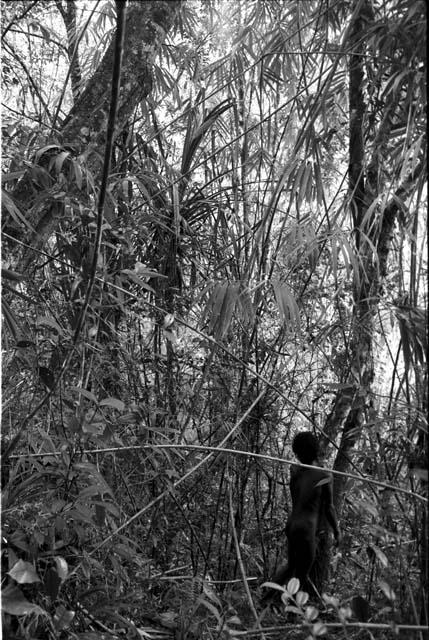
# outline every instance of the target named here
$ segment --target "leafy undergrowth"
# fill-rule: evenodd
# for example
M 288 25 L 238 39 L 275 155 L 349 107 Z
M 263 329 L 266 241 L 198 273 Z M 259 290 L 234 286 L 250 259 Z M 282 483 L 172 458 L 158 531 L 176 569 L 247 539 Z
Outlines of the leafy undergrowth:
M 33 458 L 19 458 L 11 471 L 3 493 L 2 603 L 3 607 L 3 630 L 8 638 L 99 640 L 103 638 L 192 639 L 223 639 L 240 637 L 275 638 L 361 637 L 362 629 L 346 626 L 357 617 L 364 621 L 370 615 L 362 602 L 352 601 L 342 605 L 337 598 L 324 595 L 318 604 L 310 602 L 308 594 L 299 589 L 299 581 L 293 578 L 279 596 L 277 605 L 263 608 L 259 605 L 261 590 L 252 586 L 251 603 L 240 580 L 221 587 L 207 579 L 186 575 L 186 567 L 182 567 L 182 572 L 161 570 L 143 551 L 139 544 L 121 532 L 115 533 L 119 512 L 110 489 L 95 465 L 88 462 L 72 462 L 65 451 L 61 456 L 46 456 L 41 463 Z M 382 638 L 394 633 L 382 629 Z M 381 615 L 389 614 L 388 607 Z

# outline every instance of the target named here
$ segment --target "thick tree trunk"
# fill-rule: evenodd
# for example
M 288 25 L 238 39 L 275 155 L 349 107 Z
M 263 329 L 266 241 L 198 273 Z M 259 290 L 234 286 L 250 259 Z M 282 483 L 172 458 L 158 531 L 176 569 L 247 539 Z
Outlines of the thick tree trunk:
M 126 23 L 126 30 L 121 77 L 121 88 L 115 130 L 116 137 L 120 135 L 138 104 L 148 96 L 152 89 L 152 68 L 155 57 L 168 31 L 172 26 L 181 4 L 181 0 L 141 2 L 134 0 L 129 4 Z M 111 42 L 98 68 L 78 98 L 61 127 L 61 140 L 64 145 L 70 145 L 76 155 L 83 152 L 87 152 L 87 162 L 96 183 L 101 167 L 99 158 L 103 156 L 104 143 L 111 91 L 111 80 L 114 52 L 114 37 Z M 55 176 L 53 176 L 51 189 L 41 188 L 27 172 L 12 194 L 16 203 L 37 232 L 36 236 L 48 237 L 55 227 L 55 220 L 58 208 L 51 205 L 51 192 L 55 186 Z M 36 206 L 44 190 L 46 191 L 46 207 Z M 46 167 L 50 158 L 42 155 L 38 162 L 42 167 Z M 31 237 L 27 241 L 31 246 L 36 237 Z
M 115 126 L 116 139 L 125 131 L 137 107 L 151 92 L 154 60 L 168 32 L 172 27 L 181 4 L 181 0 L 141 2 L 137 0 L 129 3 L 127 13 L 120 83 L 119 101 Z M 82 167 L 83 183 L 80 188 L 72 182 L 68 187 L 80 204 L 94 205 L 88 200 L 87 191 L 91 191 L 93 184 L 97 187 L 102 167 L 107 119 L 111 97 L 111 87 L 115 42 L 114 36 L 98 68 L 83 90 L 77 92 L 78 84 L 76 61 L 70 60 L 75 104 L 61 126 L 61 142 L 75 157 L 85 152 L 85 164 L 91 175 L 91 188 L 86 190 L 84 168 Z M 54 191 L 60 191 L 55 173 L 49 174 L 49 162 L 61 149 L 56 147 L 48 150 L 38 159 L 45 177 L 44 187 L 34 181 L 31 172 L 27 172 L 14 191 L 13 197 L 35 230 L 25 239 L 30 248 L 43 249 L 45 242 L 57 230 L 59 222 L 64 219 L 64 206 L 61 200 L 56 200 Z M 116 396 L 118 386 L 119 356 L 114 329 L 118 325 L 121 315 L 121 307 L 113 308 L 110 298 L 103 309 L 104 291 L 100 295 L 99 341 L 110 346 L 112 360 L 97 381 L 108 395 Z M 71 260 L 75 271 L 83 274 L 81 286 L 83 291 L 85 287 L 85 277 L 91 249 L 91 234 L 83 220 L 79 234 L 72 246 L 62 243 L 60 229 L 58 235 L 59 245 Z M 74 4 L 68 2 L 65 9 L 62 2 L 58 0 L 56 4 L 64 19 L 69 37 L 69 53 L 73 58 L 72 45 L 76 42 Z M 30 272 L 34 263 L 34 251 L 24 249 L 15 268 L 19 272 Z M 80 305 L 77 289 L 73 298 L 70 292 L 71 326 L 79 313 Z M 109 271 L 115 270 L 117 266 L 113 251 L 107 246 L 105 258 Z M 51 359 L 59 359 L 54 351 Z M 18 235 L 22 238 L 22 229 L 18 229 Z M 53 138 L 52 143 L 58 143 L 58 139 Z M 112 238 L 110 244 L 115 244 L 116 240 Z
M 363 57 L 365 46 L 366 18 L 369 14 L 367 3 L 362 3 L 359 10 L 360 0 L 355 0 L 350 37 L 349 88 L 349 183 L 351 214 L 353 221 L 353 235 L 359 268 L 359 273 L 354 272 L 353 299 L 354 303 L 349 350 L 349 372 L 347 378 L 347 388 L 340 391 L 335 399 L 334 408 L 327 420 L 324 429 L 328 438 L 335 440 L 338 433 L 343 431 L 333 469 L 340 471 L 349 471 L 354 446 L 359 437 L 364 422 L 366 403 L 370 393 L 370 387 L 373 377 L 372 343 L 373 329 L 373 319 L 381 292 L 374 281 L 372 248 L 360 234 L 368 202 L 365 180 L 365 111 Z M 322 523 L 315 565 L 312 578 L 320 593 L 328 577 L 331 554 L 329 534 L 326 523 Z M 341 513 L 345 482 L 345 477 L 334 476 L 334 505 L 339 517 Z
M 378 182 L 380 158 L 388 152 L 388 141 L 399 110 L 400 114 L 401 88 L 391 98 L 391 103 L 385 105 L 376 134 L 371 137 L 372 158 L 365 159 L 365 135 L 369 114 L 365 113 L 364 73 L 365 41 L 373 16 L 370 2 L 355 0 L 351 32 L 349 74 L 349 102 L 350 124 L 349 153 L 349 184 L 357 266 L 354 275 L 353 298 L 353 314 L 351 321 L 348 367 L 345 387 L 338 392 L 332 413 L 327 418 L 324 429 L 327 436 L 334 441 L 341 432 L 340 443 L 333 469 L 344 472 L 349 471 L 352 463 L 355 445 L 361 436 L 367 409 L 371 403 L 371 385 L 374 377 L 372 351 L 373 347 L 374 322 L 383 293 L 383 284 L 388 268 L 387 264 L 401 201 L 406 200 L 417 177 L 421 174 L 422 166 L 418 165 L 397 189 L 394 195 L 384 208 L 374 209 L 373 216 L 380 216 L 377 222 L 365 220 L 368 208 L 380 194 L 384 186 Z M 321 589 L 328 576 L 330 558 L 329 535 L 325 532 L 321 536 L 315 569 L 316 586 Z M 334 502 L 337 514 L 341 515 L 346 481 L 344 477 L 334 476 Z M 322 444 L 322 449 L 327 443 L 326 439 Z

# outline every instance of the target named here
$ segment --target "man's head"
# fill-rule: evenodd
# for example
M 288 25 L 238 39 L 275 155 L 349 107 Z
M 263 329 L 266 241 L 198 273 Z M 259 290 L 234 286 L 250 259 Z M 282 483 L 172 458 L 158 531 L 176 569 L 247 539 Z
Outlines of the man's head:
M 299 461 L 305 464 L 311 464 L 314 460 L 318 458 L 319 451 L 318 442 L 315 436 L 308 431 L 297 433 L 293 440 L 292 448 Z

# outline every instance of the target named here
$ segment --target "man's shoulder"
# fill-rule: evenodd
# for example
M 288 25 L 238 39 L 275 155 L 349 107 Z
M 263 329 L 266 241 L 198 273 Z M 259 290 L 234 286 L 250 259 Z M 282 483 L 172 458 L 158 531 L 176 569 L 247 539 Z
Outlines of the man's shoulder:
M 313 475 L 328 476 L 332 476 L 332 472 L 328 469 L 324 469 L 316 468 L 310 465 L 303 466 L 298 463 L 293 463 L 290 468 L 291 473 L 305 472 Z
M 311 471 L 313 472 L 314 478 L 318 478 L 321 480 L 326 480 L 327 482 L 332 480 L 332 474 L 329 470 L 319 469 L 315 469 Z
M 322 484 L 327 484 L 331 482 L 333 477 L 331 472 L 328 470 L 324 470 L 306 467 L 302 467 L 293 463 L 290 470 L 291 479 L 298 478 L 302 476 L 307 478 L 311 478 L 314 482 Z

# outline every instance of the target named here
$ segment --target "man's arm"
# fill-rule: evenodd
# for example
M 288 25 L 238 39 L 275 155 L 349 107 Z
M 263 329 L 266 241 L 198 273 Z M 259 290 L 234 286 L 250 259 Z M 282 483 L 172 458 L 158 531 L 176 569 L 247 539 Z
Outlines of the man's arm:
M 330 476 L 328 481 L 323 487 L 324 497 L 325 513 L 327 520 L 333 531 L 336 543 L 337 547 L 341 540 L 341 535 L 334 506 L 333 501 L 333 491 L 332 487 L 333 483 L 332 476 Z

